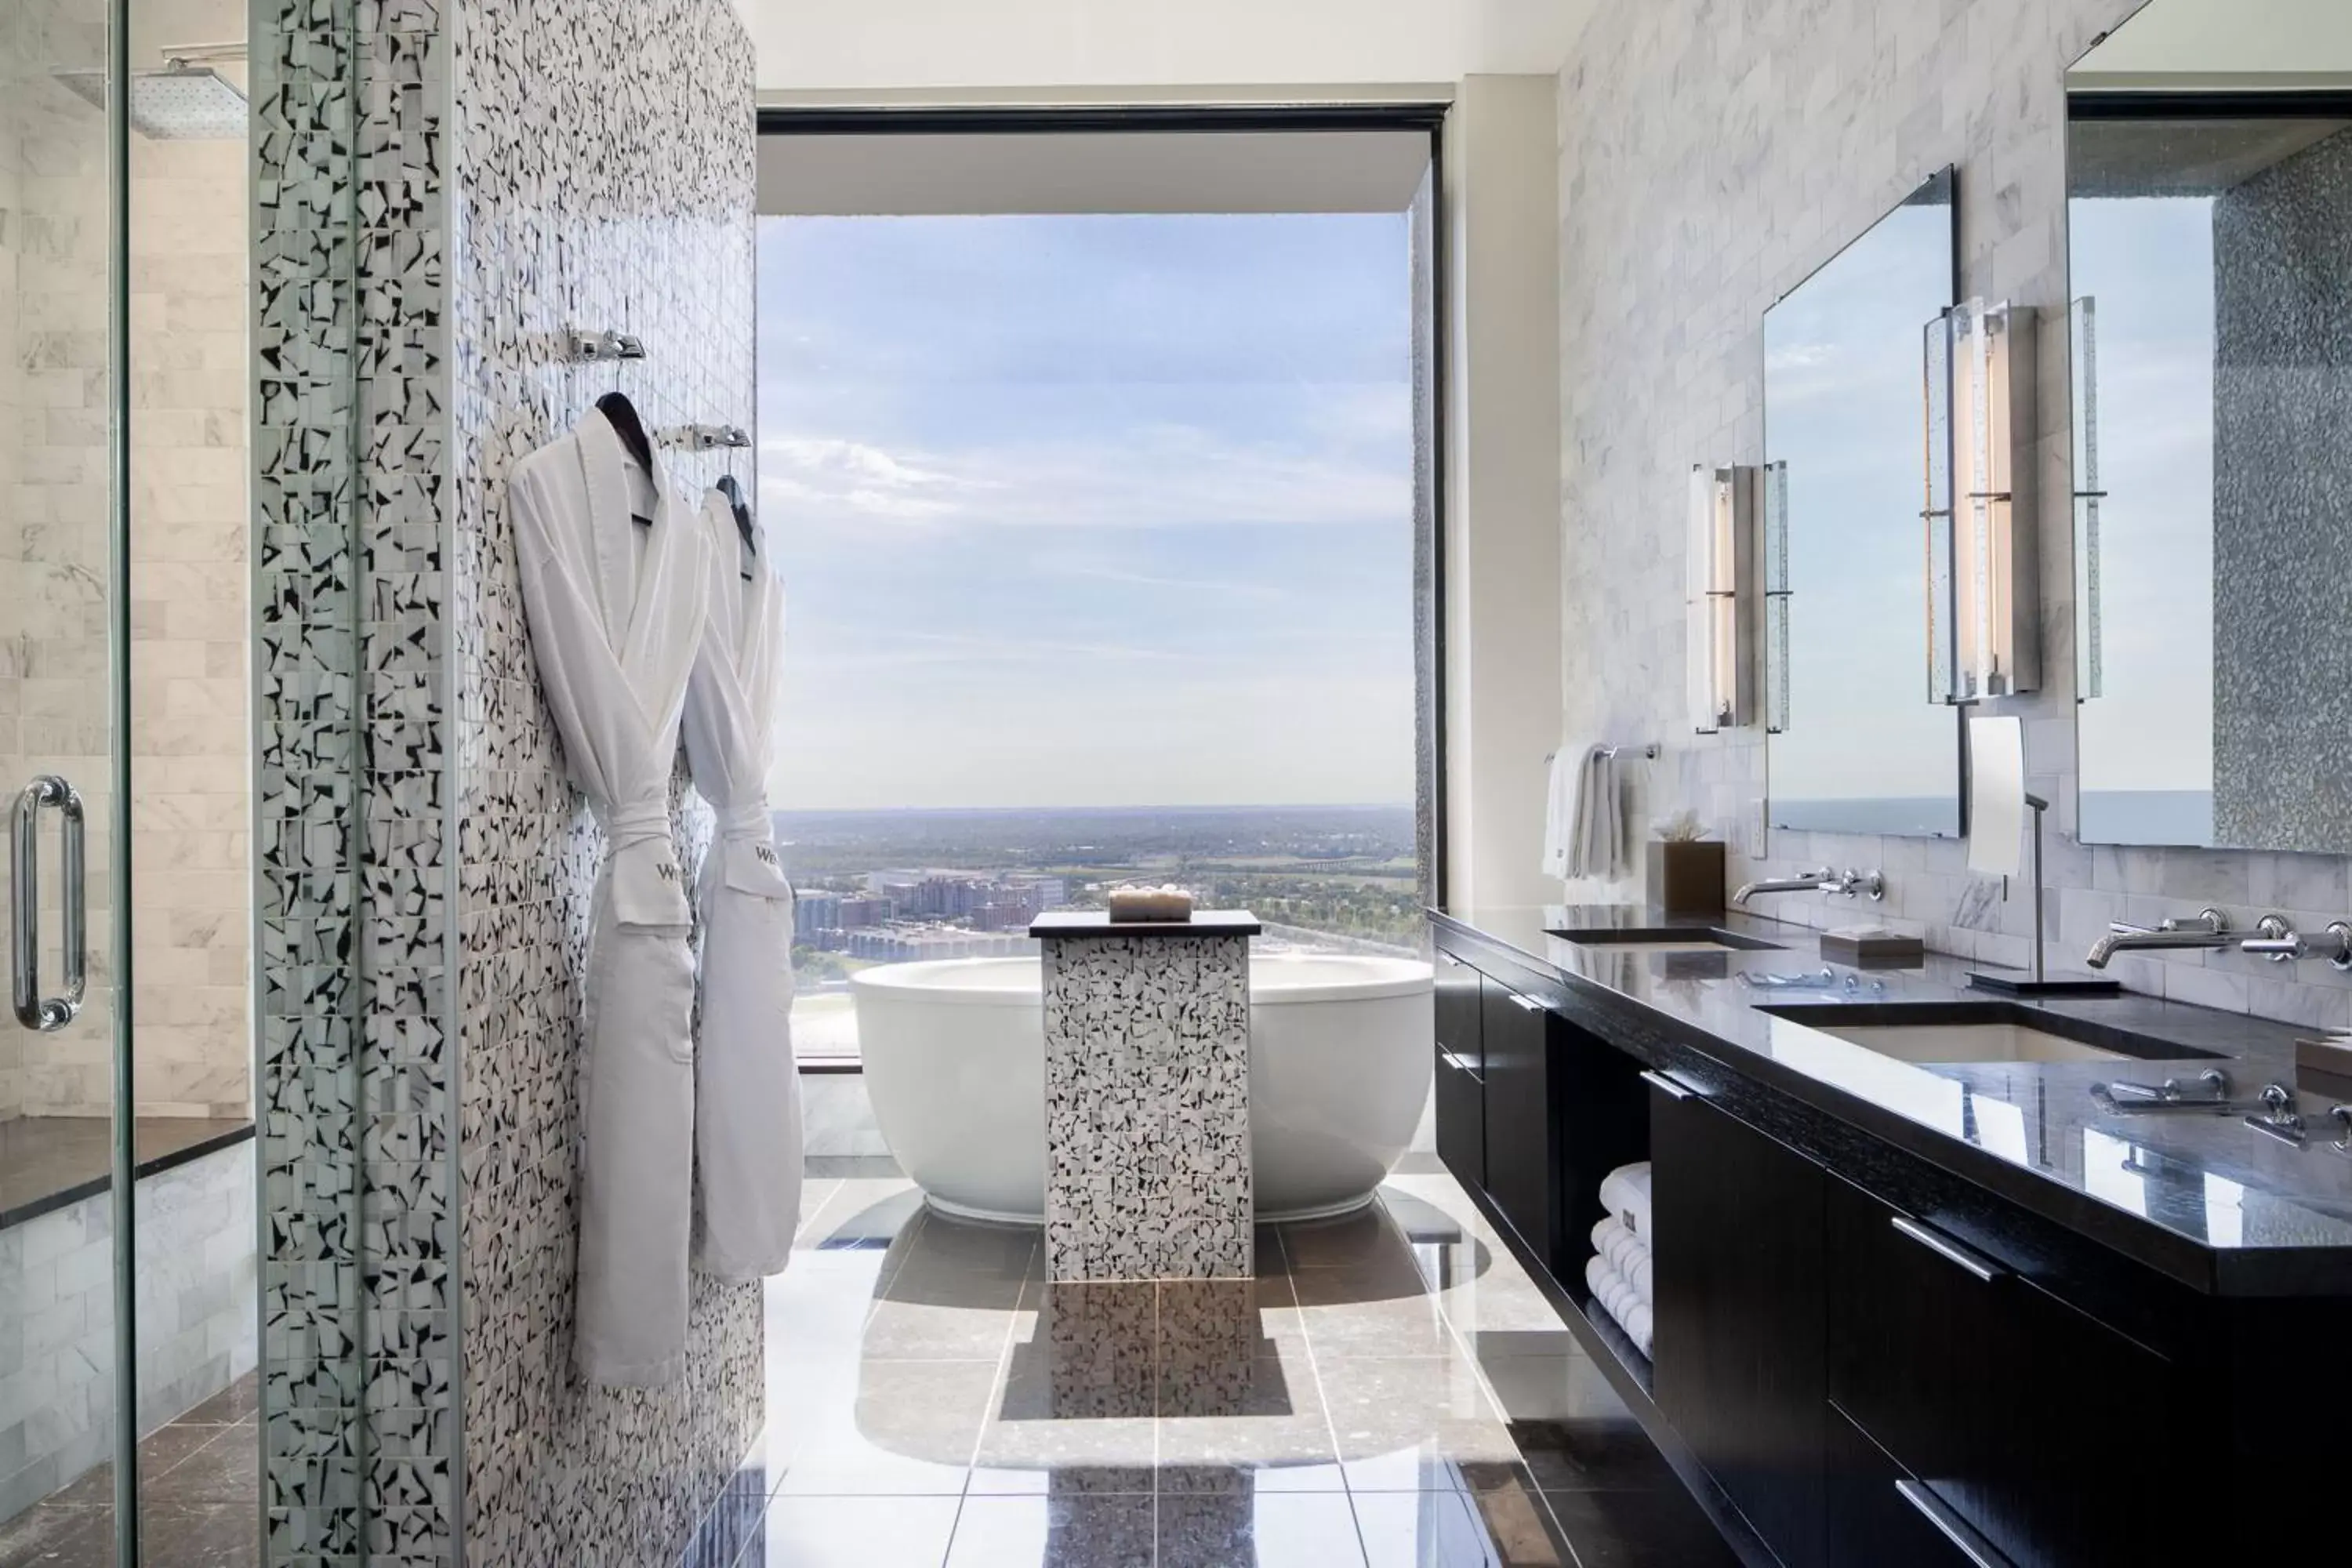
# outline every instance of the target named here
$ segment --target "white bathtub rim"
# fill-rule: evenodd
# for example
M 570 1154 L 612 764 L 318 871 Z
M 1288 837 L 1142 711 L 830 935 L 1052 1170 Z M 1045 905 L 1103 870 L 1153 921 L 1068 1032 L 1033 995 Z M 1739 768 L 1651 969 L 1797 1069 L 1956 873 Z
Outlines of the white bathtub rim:
M 927 1189 L 921 1189 L 925 1205 L 959 1222 L 1039 1230 L 1044 1225 L 1044 1214 L 991 1210 L 946 1199 Z M 1379 1196 L 1377 1189 L 1336 1202 L 1270 1212 L 1259 1208 L 1253 1216 L 1255 1224 L 1295 1224 L 1341 1218 L 1373 1205 Z
M 1420 960 L 1355 954 L 1269 954 L 1251 959 L 1253 1006 L 1383 999 L 1427 993 L 1433 987 L 1433 966 Z M 852 992 L 961 1006 L 1033 1007 L 1042 1005 L 1042 983 L 1030 987 L 941 984 L 959 973 L 1007 973 L 1011 966 L 1034 964 L 1034 961 L 1016 956 L 989 956 L 908 962 L 877 965 L 849 976 Z M 1259 985 L 1260 973 L 1293 963 L 1347 963 L 1379 968 L 1379 977 Z

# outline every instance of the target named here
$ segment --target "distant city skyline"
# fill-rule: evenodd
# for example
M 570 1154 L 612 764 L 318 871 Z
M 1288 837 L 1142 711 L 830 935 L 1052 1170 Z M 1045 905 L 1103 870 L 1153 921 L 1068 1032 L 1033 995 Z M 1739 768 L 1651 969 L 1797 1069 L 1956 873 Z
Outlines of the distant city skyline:
M 1412 797 L 1411 299 L 1403 215 L 765 219 L 760 232 L 761 509 L 791 597 L 784 713 L 771 804 L 781 809 L 1243 805 L 1408 801 Z

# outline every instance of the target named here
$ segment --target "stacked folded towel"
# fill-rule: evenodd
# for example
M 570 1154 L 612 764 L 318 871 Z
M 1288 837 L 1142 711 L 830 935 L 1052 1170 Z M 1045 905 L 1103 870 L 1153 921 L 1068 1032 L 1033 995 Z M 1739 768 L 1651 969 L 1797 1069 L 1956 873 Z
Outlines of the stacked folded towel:
M 1586 1279 L 1596 1299 L 1646 1358 L 1652 1352 L 1654 1268 L 1650 1251 L 1650 1166 L 1644 1162 L 1612 1172 L 1602 1183 L 1600 1194 L 1611 1212 L 1591 1233 L 1596 1255 L 1587 1263 Z

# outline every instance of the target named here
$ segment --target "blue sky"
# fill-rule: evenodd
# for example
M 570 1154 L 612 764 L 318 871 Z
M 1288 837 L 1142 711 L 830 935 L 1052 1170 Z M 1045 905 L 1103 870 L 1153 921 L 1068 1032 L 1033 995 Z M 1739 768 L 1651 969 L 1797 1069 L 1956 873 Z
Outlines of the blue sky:
M 1400 215 L 763 218 L 760 244 L 760 501 L 789 595 L 787 696 L 773 804 L 779 807 L 1399 803 L 1412 796 L 1410 296 L 1406 220 Z

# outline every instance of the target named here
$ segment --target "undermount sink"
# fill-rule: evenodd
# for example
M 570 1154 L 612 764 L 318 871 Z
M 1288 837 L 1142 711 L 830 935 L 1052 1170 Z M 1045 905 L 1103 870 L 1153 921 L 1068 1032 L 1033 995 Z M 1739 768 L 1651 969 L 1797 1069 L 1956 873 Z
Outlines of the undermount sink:
M 1777 944 L 1727 931 L 1701 927 L 1654 927 L 1651 928 L 1604 928 L 1552 930 L 1549 934 L 1580 945 L 1604 946 L 1617 951 L 1659 952 L 1716 952 L 1781 950 Z
M 1898 1060 L 1920 1064 L 2053 1063 L 2218 1059 L 2216 1054 L 2089 1021 L 2051 1014 L 2009 1003 L 1927 1003 L 1910 1004 L 1819 1005 L 1767 1007 L 1760 1010 Z

